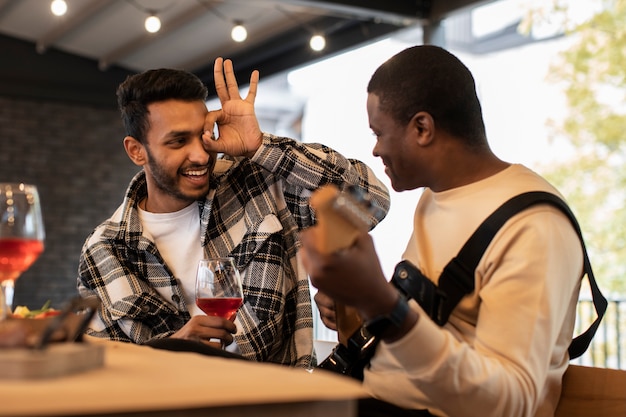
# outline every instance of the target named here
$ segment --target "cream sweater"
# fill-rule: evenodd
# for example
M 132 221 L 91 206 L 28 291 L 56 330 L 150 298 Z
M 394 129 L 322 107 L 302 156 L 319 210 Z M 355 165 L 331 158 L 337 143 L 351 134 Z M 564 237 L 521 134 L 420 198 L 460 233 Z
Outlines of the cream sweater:
M 404 338 L 391 344 L 381 343 L 370 368 L 365 375 L 364 385 L 374 396 L 407 408 L 427 408 L 434 414 L 457 417 L 468 416 L 553 416 L 560 393 L 561 379 L 569 360 L 567 350 L 572 338 L 583 264 L 582 251 L 578 237 L 566 216 L 556 208 L 539 204 L 515 216 L 502 227 L 487 249 L 475 272 L 475 292 L 461 301 L 443 329 L 431 321 L 414 301 L 410 304 L 420 315 L 418 323 Z M 427 276 L 436 282 L 443 268 L 483 220 L 507 199 L 523 192 L 540 190 L 559 193 L 537 174 L 521 165 L 513 165 L 499 173 L 476 183 L 439 193 L 424 190 L 415 212 L 413 230 L 403 258 L 414 263 Z

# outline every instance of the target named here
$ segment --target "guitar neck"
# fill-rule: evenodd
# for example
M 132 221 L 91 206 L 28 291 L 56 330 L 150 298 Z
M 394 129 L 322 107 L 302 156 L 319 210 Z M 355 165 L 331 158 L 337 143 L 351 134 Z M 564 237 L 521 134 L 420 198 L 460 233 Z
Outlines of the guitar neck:
M 362 203 L 355 198 L 340 191 L 335 185 L 326 185 L 321 187 L 313 193 L 310 199 L 311 206 L 315 209 L 317 221 L 316 228 L 318 229 L 316 245 L 318 250 L 323 253 L 333 253 L 351 246 L 360 234 L 367 233 L 370 229 L 369 213 Z M 335 303 L 337 330 L 339 342 L 346 346 L 351 335 L 362 327 L 362 321 L 357 311 L 351 307 Z
M 361 233 L 367 233 L 370 228 L 368 213 L 364 213 L 358 201 L 342 192 L 334 185 L 324 185 L 314 192 L 310 199 L 310 205 L 315 209 L 317 222 L 316 227 L 318 231 L 317 249 L 323 253 L 332 253 L 351 246 Z

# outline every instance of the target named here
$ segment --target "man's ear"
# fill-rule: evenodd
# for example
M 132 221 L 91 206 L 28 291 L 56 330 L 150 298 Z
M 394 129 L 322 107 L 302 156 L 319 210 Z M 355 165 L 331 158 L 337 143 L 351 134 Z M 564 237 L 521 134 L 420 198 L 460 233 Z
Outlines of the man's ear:
M 124 139 L 124 147 L 127 154 L 133 163 L 139 166 L 143 166 L 147 163 L 146 152 L 143 144 L 133 137 L 131 136 L 126 136 Z
M 418 144 L 425 146 L 430 144 L 434 140 L 435 128 L 434 120 L 430 114 L 426 112 L 417 112 L 412 118 L 410 122 L 411 126 L 414 128 L 417 135 Z

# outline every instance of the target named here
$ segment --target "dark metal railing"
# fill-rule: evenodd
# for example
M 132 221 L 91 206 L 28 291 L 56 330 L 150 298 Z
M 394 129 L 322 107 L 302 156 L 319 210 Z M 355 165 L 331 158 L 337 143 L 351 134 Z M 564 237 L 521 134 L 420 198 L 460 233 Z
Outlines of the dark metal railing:
M 579 358 L 572 361 L 572 363 L 589 366 L 594 366 L 618 369 L 626 369 L 626 298 L 609 298 L 607 310 L 595 336 L 592 341 L 588 350 Z M 590 299 L 582 299 L 578 301 L 577 313 L 576 334 L 585 330 L 595 320 L 596 315 L 593 303 Z
M 609 299 L 607 310 L 603 319 L 587 351 L 579 358 L 572 360 L 572 363 L 581 365 L 603 367 L 617 369 L 626 369 L 626 297 Z M 591 299 L 582 299 L 578 301 L 577 318 L 575 334 L 579 334 L 590 326 L 597 316 Z M 317 339 L 333 341 L 337 341 L 337 334 L 324 326 L 319 318 L 319 313 L 315 310 L 313 315 L 316 319 L 315 328 L 315 335 Z

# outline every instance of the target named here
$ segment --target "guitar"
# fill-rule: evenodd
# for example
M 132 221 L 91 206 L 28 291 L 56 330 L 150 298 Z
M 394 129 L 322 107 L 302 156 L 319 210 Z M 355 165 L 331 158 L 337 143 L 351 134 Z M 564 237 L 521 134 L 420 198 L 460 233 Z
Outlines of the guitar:
M 376 216 L 381 209 L 377 206 L 365 195 L 352 188 L 341 191 L 334 185 L 325 185 L 316 190 L 310 198 L 310 205 L 316 212 L 317 223 L 314 227 L 318 229 L 316 244 L 318 250 L 323 253 L 332 253 L 351 246 L 360 234 L 369 232 L 371 228 L 371 217 Z M 363 361 L 369 361 L 369 357 L 373 354 L 374 338 L 367 332 L 357 311 L 353 308 L 339 303 L 335 303 L 337 330 L 339 343 L 327 358 L 319 364 L 318 368 L 330 370 L 340 373 L 350 375 L 360 379 L 362 370 Z

